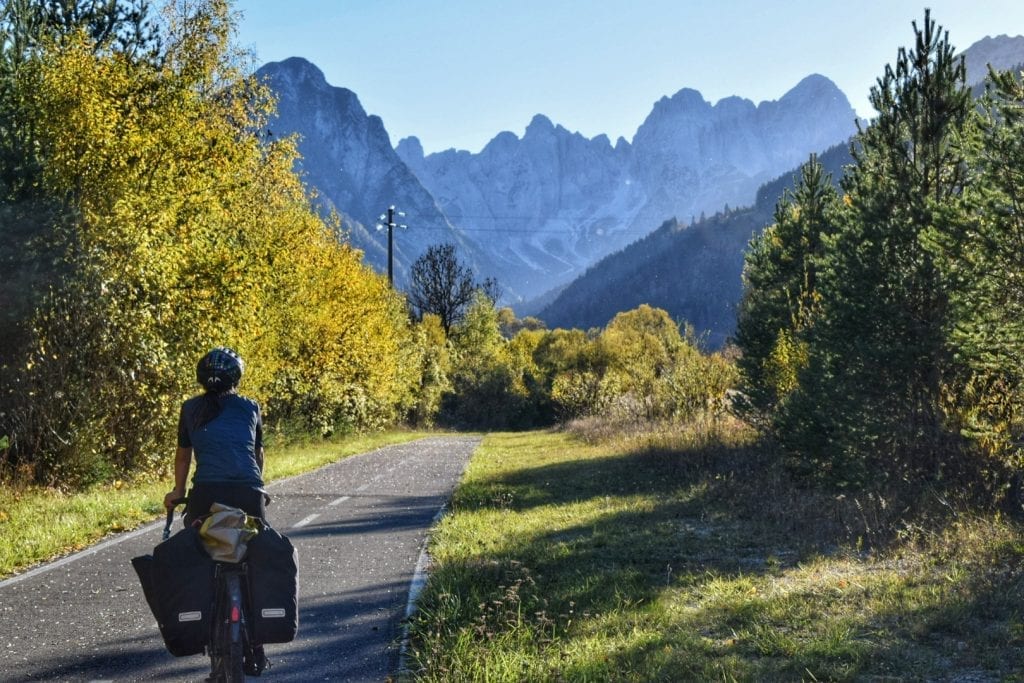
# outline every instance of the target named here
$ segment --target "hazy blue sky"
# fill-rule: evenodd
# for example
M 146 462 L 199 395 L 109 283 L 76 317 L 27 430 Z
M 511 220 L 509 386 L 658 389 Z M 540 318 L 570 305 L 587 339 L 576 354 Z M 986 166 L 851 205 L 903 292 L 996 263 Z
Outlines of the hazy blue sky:
M 509 130 L 520 136 L 534 114 L 542 113 L 568 129 L 592 137 L 601 133 L 630 140 L 656 100 L 686 87 L 696 88 L 712 103 L 733 93 L 757 102 L 777 99 L 806 75 L 818 72 L 830 78 L 845 92 L 860 115 L 870 116 L 867 92 L 900 48 L 913 40 L 911 21 L 923 19 L 923 1 L 863 0 L 859 2 L 819 0 L 756 1 L 752 0 L 355 0 L 239 0 L 235 6 L 242 13 L 238 42 L 255 52 L 258 64 L 299 55 L 320 66 L 330 84 L 354 90 L 367 112 L 381 116 L 394 144 L 407 135 L 418 135 L 428 153 L 452 147 L 477 151 L 499 131 Z M 1024 35 L 1024 0 L 931 0 L 932 16 L 949 31 L 952 43 L 961 50 L 986 35 Z

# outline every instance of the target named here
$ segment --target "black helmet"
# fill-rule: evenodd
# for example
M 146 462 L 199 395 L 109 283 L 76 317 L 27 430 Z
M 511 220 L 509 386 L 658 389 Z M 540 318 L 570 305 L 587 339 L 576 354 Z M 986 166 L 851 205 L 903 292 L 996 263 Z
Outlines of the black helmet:
M 225 347 L 216 347 L 206 354 L 198 363 L 196 374 L 198 382 L 209 391 L 222 392 L 232 389 L 238 385 L 244 371 L 244 363 L 241 357 L 232 349 Z

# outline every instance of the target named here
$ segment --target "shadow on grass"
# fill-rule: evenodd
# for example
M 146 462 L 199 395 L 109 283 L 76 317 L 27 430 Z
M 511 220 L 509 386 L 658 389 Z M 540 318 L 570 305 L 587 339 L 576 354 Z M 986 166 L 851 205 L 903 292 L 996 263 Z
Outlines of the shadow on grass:
M 912 579 L 892 589 L 892 604 L 872 610 L 865 609 L 878 587 L 848 590 L 851 594 L 834 598 L 848 607 L 848 615 L 831 619 L 827 613 L 834 608 L 817 587 L 789 593 L 784 600 L 794 605 L 813 606 L 816 614 L 807 621 L 803 610 L 772 604 L 773 600 L 747 600 L 742 610 L 733 606 L 697 609 L 686 619 L 677 620 L 664 629 L 608 653 L 580 661 L 559 669 L 556 676 L 569 680 L 744 680 L 1001 681 L 1024 681 L 1024 643 L 1019 602 L 1006 597 L 1022 595 L 1022 574 L 970 577 L 946 591 L 931 583 L 915 587 Z M 632 616 L 633 625 L 644 622 L 642 613 Z M 570 633 L 566 647 L 572 647 Z
M 880 553 L 893 553 L 903 541 L 890 531 L 902 521 L 904 528 L 941 527 L 950 518 L 877 494 L 849 498 L 796 487 L 758 443 L 589 455 L 577 460 L 551 462 L 464 484 L 453 501 L 456 512 L 547 514 L 541 508 L 591 504 L 586 521 L 535 533 L 510 534 L 466 558 L 437 567 L 423 601 L 426 618 L 417 628 L 417 649 L 438 661 L 447 645 L 421 637 L 425 628 L 463 640 L 471 633 L 483 658 L 503 631 L 526 629 L 535 635 L 527 644 L 548 642 L 554 653 L 537 644 L 536 658 L 548 669 L 529 673 L 547 680 L 843 680 L 869 674 L 945 680 L 959 671 L 1004 676 L 1023 669 L 1021 603 L 1005 596 L 1022 596 L 1024 545 L 989 546 L 962 566 L 954 555 L 934 566 L 903 571 L 897 560 L 870 565 L 860 551 L 867 538 Z M 845 567 L 854 577 L 814 573 L 807 568 L 830 563 Z M 609 644 L 605 651 L 592 651 L 595 638 Z M 527 436 L 505 436 L 510 449 Z M 622 501 L 634 496 L 643 503 L 623 506 Z

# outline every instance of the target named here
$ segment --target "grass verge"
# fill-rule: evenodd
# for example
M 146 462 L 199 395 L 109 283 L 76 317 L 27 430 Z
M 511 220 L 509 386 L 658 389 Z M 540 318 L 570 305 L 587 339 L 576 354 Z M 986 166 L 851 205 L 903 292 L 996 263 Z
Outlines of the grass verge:
M 757 445 L 751 434 L 736 424 L 716 423 L 592 444 L 568 433 L 490 434 L 478 451 L 430 545 L 434 566 L 412 624 L 408 680 L 432 681 L 817 681 L 868 680 L 1024 681 L 1024 531 L 1019 524 L 991 515 L 961 511 L 941 516 L 924 509 L 899 508 L 878 493 L 854 499 L 799 489 Z M 878 530 L 882 522 L 895 533 Z
M 132 529 L 163 515 L 162 503 L 164 495 L 172 486 L 171 479 L 159 481 L 129 483 L 118 481 L 93 487 L 83 492 L 69 493 L 34 487 L 15 487 L 0 484 L 0 579 L 36 564 L 86 547 L 107 535 Z M 391 431 L 328 441 L 315 441 L 268 449 L 265 478 L 270 481 L 306 472 L 348 456 L 392 444 L 405 442 L 427 435 L 422 432 Z M 173 456 L 168 454 L 169 465 Z

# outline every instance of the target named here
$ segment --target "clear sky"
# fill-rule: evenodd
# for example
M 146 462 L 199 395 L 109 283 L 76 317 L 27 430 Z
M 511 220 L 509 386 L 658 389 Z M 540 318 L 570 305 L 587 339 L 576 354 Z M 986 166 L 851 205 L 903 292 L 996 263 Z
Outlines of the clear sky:
M 543 113 L 558 124 L 589 137 L 605 134 L 630 140 L 657 100 L 686 86 L 699 90 L 711 103 L 733 94 L 758 102 L 777 99 L 809 73 L 820 73 L 830 78 L 845 92 L 860 116 L 869 117 L 868 91 L 898 50 L 913 41 L 911 21 L 921 22 L 926 5 L 960 50 L 987 35 L 1024 35 L 1024 0 L 862 0 L 858 2 L 821 0 L 414 0 L 236 0 L 235 7 L 241 14 L 238 43 L 254 52 L 258 64 L 300 55 L 320 67 L 330 84 L 354 90 L 367 112 L 381 116 L 394 144 L 407 135 L 417 135 L 428 153 L 453 147 L 477 151 L 501 130 L 521 135 L 534 114 Z

